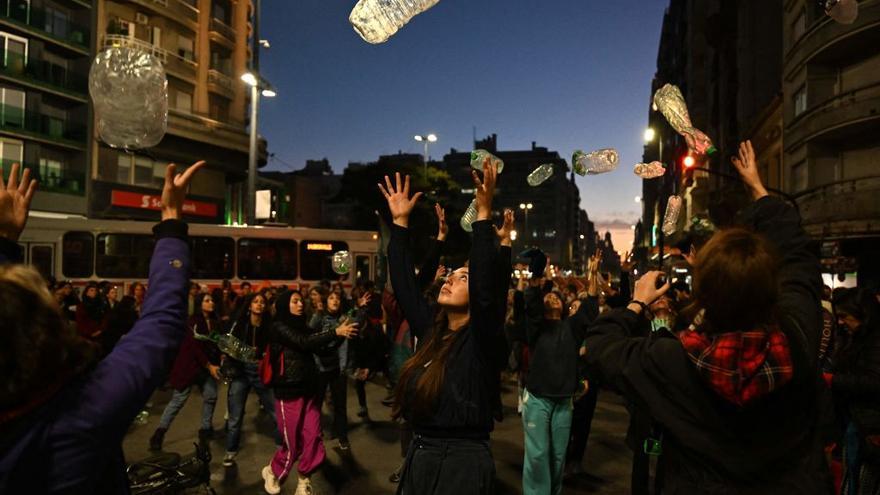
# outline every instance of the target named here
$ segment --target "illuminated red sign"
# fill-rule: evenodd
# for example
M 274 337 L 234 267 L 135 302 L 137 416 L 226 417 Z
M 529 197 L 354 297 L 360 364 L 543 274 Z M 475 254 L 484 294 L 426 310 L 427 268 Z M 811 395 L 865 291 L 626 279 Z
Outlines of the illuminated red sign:
M 111 190 L 111 205 L 117 206 L 150 210 L 161 211 L 161 198 L 160 196 L 127 191 Z M 216 217 L 218 209 L 216 204 L 198 201 L 185 200 L 183 206 L 183 214 L 207 217 Z

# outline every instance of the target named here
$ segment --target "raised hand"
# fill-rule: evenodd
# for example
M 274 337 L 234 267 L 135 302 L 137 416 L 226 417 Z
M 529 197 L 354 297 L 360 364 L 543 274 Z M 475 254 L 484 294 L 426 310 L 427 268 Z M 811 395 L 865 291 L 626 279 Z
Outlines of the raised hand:
M 650 271 L 638 280 L 635 284 L 633 292 L 633 300 L 641 302 L 647 305 L 651 304 L 668 291 L 671 285 L 668 280 L 658 289 L 657 284 L 658 278 L 664 274 L 659 271 Z
M 448 225 L 445 218 L 445 210 L 439 203 L 435 203 L 434 209 L 438 220 L 438 228 L 437 241 L 445 241 L 448 233 Z
M 738 157 L 732 157 L 731 160 L 743 180 L 749 188 L 755 201 L 768 194 L 763 185 L 757 168 L 757 164 L 754 150 L 750 141 L 740 142 Z
M 511 234 L 514 229 L 514 210 L 507 208 L 504 211 L 503 225 L 499 228 L 494 226 L 496 234 L 499 238 L 501 245 L 508 246 L 512 246 L 512 241 Z
M 337 326 L 335 331 L 337 336 L 347 338 L 345 339 L 350 339 L 357 336 L 358 330 L 357 328 L 358 324 L 352 321 L 348 321 Z
M 497 174 L 497 169 L 491 159 L 487 157 L 484 161 L 483 166 L 483 178 L 481 180 L 476 171 L 472 171 L 473 178 L 476 191 L 475 193 L 476 199 L 477 221 L 487 220 L 490 219 L 492 206 L 495 190 Z
M 435 273 L 434 281 L 436 282 L 442 279 L 446 276 L 446 271 L 447 271 L 446 267 L 441 265 L 437 269 Z
M 205 161 L 198 161 L 181 174 L 176 174 L 176 165 L 172 163 L 167 166 L 166 170 L 165 181 L 161 197 L 162 215 L 162 220 L 175 219 L 180 219 L 183 206 L 188 188 L 191 180 L 194 174 L 205 165 Z
M 632 259 L 631 254 L 628 250 L 621 258 L 621 270 L 627 272 L 631 272 L 635 265 L 635 263 Z
M 418 199 L 422 196 L 421 192 L 416 193 L 410 198 L 410 177 L 407 175 L 402 183 L 400 172 L 395 174 L 395 185 L 393 185 L 389 177 L 385 175 L 385 187 L 381 183 L 377 184 L 388 204 L 394 224 L 403 227 L 408 227 L 408 219 Z
M 372 292 L 366 292 L 358 299 L 357 303 L 358 307 L 364 307 L 368 305 L 371 300 L 372 296 Z
M 30 169 L 25 169 L 19 182 L 20 164 L 14 163 L 11 168 L 8 183 L 4 184 L 2 173 L 0 173 L 0 238 L 5 238 L 13 241 L 17 240 L 26 225 L 31 201 L 37 189 L 37 181 L 30 178 Z

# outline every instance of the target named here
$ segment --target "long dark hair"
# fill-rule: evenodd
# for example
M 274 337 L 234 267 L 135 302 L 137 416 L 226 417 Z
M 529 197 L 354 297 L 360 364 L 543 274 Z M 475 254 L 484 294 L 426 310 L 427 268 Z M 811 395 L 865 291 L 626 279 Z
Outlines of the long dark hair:
M 277 296 L 274 303 L 275 311 L 274 321 L 285 324 L 292 328 L 305 327 L 305 307 L 302 315 L 293 315 L 290 311 L 290 301 L 294 294 L 298 294 L 305 305 L 305 299 L 301 292 L 295 288 L 284 292 Z
M 468 331 L 466 327 L 455 331 L 448 331 L 449 321 L 446 311 L 441 309 L 435 317 L 432 335 L 428 341 L 421 344 L 415 354 L 404 363 L 395 390 L 395 401 L 392 411 L 392 417 L 396 419 L 401 416 L 402 409 L 409 388 L 409 383 L 418 369 L 424 369 L 424 373 L 419 376 L 414 387 L 414 392 L 410 398 L 408 405 L 417 415 L 428 415 L 434 406 L 445 379 L 446 365 L 455 343 L 464 331 Z

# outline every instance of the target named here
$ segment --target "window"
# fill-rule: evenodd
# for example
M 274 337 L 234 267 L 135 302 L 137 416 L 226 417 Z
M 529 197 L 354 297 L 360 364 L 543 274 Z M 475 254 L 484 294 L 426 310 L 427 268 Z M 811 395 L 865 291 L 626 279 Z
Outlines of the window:
M 234 277 L 234 240 L 230 238 L 216 237 L 190 237 L 192 273 L 191 277 L 195 279 L 230 279 Z
M 69 15 L 67 13 L 52 7 L 45 7 L 45 31 L 58 37 L 63 38 L 68 38 Z
M 63 249 L 62 254 L 62 272 L 65 277 L 74 278 L 87 278 L 92 276 L 93 272 L 93 261 L 94 239 L 91 233 L 87 232 L 68 232 L 64 234 L 62 242 Z
M 301 271 L 300 275 L 303 280 L 312 280 L 335 279 L 339 277 L 332 269 L 331 262 L 331 258 L 334 252 L 348 249 L 347 243 L 339 241 L 313 240 L 315 241 L 302 241 L 300 244 L 300 265 Z
M 56 188 L 60 186 L 63 178 L 63 165 L 60 161 L 47 158 L 40 158 L 39 162 L 40 168 L 40 177 L 42 182 L 49 188 Z
M 291 240 L 265 239 L 251 239 L 247 238 L 238 240 L 238 277 L 242 279 L 287 280 L 296 279 L 296 242 Z
M 117 182 L 126 184 L 130 184 L 131 182 L 132 157 L 124 153 L 120 153 L 117 157 Z
M 6 69 L 15 73 L 22 74 L 27 64 L 28 46 L 28 39 L 12 35 L 4 32 L 0 32 L 0 37 L 2 39 L 4 54 L 3 62 Z
M 802 162 L 792 166 L 791 181 L 791 188 L 793 193 L 795 193 L 806 190 L 808 186 L 808 168 L 806 162 Z
M 806 111 L 807 107 L 807 93 L 806 86 L 803 86 L 795 92 L 794 97 L 794 116 L 796 117 Z
M 38 270 L 38 271 L 44 278 L 48 278 L 54 274 L 54 255 L 52 245 L 32 245 L 30 248 L 29 264 Z
M 211 94 L 213 95 L 209 95 L 210 100 L 209 103 L 209 114 L 211 119 L 222 121 L 229 121 L 229 101 L 221 97 Z
M 23 143 L 24 142 L 10 139 L 0 139 L 0 157 L 2 157 L 2 166 L 0 166 L 4 172 L 8 172 L 10 166 L 14 163 L 21 163 L 23 156 Z
M 24 127 L 25 111 L 25 92 L 10 88 L 4 87 L 0 89 L 0 118 L 0 125 L 19 127 Z
M 182 36 L 178 36 L 178 56 L 183 59 L 190 61 L 195 61 L 194 52 L 194 39 L 187 37 L 180 35 Z
M 150 40 L 151 44 L 155 47 L 161 47 L 161 29 L 158 27 L 152 27 L 150 33 Z
M 358 255 L 355 260 L 356 276 L 359 279 L 365 278 L 363 279 L 371 278 L 370 267 L 370 255 Z
M 192 94 L 181 90 L 176 90 L 175 109 L 185 112 L 190 113 L 192 112 Z
M 98 277 L 109 278 L 147 278 L 149 274 L 149 266 L 155 242 L 153 236 L 144 234 L 99 234 L 97 238 L 96 261 L 96 273 Z
M 16 20 L 27 24 L 30 17 L 30 0 L 12 0 L 10 1 L 1 3 L 5 8 L 3 13 Z
M 215 0 L 212 5 L 213 18 L 222 22 L 226 24 L 230 24 L 229 19 L 229 11 L 228 0 L 225 1 L 221 0 Z

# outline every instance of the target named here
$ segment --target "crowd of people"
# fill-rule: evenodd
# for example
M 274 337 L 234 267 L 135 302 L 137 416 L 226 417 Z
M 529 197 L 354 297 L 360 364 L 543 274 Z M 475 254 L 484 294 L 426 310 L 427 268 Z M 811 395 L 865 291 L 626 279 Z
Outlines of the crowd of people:
M 761 182 L 751 144 L 746 141 L 732 161 L 753 198 L 738 227 L 727 228 L 687 248 L 694 284 L 670 281 L 660 270 L 641 274 L 626 256 L 617 282 L 600 271 L 602 253 L 595 253 L 581 277 L 558 277 L 547 274 L 548 259 L 538 248 L 512 253 L 513 211 L 504 210 L 499 226 L 492 221 L 497 172 L 488 159 L 474 176 L 476 217 L 468 263 L 454 270 L 441 265 L 448 229 L 443 208 L 436 204 L 437 234 L 417 268 L 409 218 L 422 193 L 411 191 L 409 177 L 387 177 L 378 187 L 387 204 L 391 222 L 388 261 L 390 284 L 382 287 L 361 279 L 348 292 L 342 283 L 322 282 L 304 293 L 295 288 L 223 283 L 213 290 L 188 279 L 187 225 L 179 219 L 185 192 L 200 163 L 179 174 L 168 166 L 148 284 L 131 283 L 125 295 L 112 282 L 88 283 L 79 294 L 70 282 L 47 281 L 22 261 L 16 239 L 24 227 L 36 183 L 16 167 L 0 191 L 0 362 L 0 493 L 125 493 L 127 485 L 121 443 L 129 425 L 157 388 L 167 385 L 172 395 L 150 440 L 150 449 L 161 450 L 166 433 L 196 387 L 202 400 L 200 424 L 188 426 L 202 443 L 213 439 L 217 398 L 226 383 L 225 467 L 241 461 L 242 423 L 250 390 L 274 427 L 277 450 L 270 459 L 247 459 L 261 464 L 265 492 L 276 495 L 296 469 L 296 495 L 313 494 L 311 478 L 326 460 L 321 415 L 325 402 L 333 419 L 327 432 L 341 451 L 349 450 L 347 389 L 352 382 L 358 399 L 357 416 L 367 420 L 366 382 L 382 377 L 389 393 L 383 400 L 400 429 L 401 463 L 390 476 L 400 494 L 495 494 L 495 466 L 489 440 L 502 415 L 503 376 L 514 376 L 523 431 L 523 494 L 562 494 L 564 476 L 582 472 L 599 391 L 621 395 L 631 416 L 625 442 L 633 452 L 632 493 L 801 493 L 880 494 L 880 295 L 875 288 L 830 289 L 822 286 L 818 254 L 792 205 L 768 194 Z

